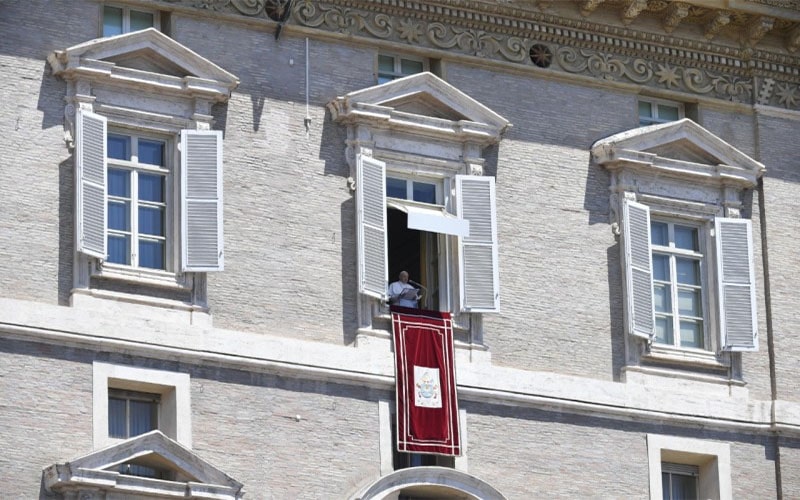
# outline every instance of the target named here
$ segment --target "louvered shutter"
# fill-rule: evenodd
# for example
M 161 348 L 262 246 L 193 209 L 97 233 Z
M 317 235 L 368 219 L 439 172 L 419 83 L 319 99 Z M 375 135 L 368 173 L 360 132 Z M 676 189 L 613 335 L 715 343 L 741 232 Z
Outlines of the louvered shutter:
M 107 255 L 106 242 L 107 205 L 106 190 L 107 169 L 106 164 L 106 139 L 107 123 L 106 118 L 88 111 L 78 109 L 76 116 L 76 149 L 75 158 L 76 180 L 76 247 L 78 252 L 105 260 Z
M 459 238 L 460 272 L 460 290 L 461 310 L 467 312 L 497 312 L 499 308 L 499 279 L 497 234 L 495 204 L 495 179 L 491 177 L 469 176 L 456 176 L 456 189 L 458 216 L 463 219 L 469 221 L 469 236 Z
M 655 319 L 654 314 L 652 274 L 652 257 L 650 247 L 650 224 L 649 207 L 629 200 L 624 200 L 623 207 L 623 223 L 624 263 L 626 287 L 627 329 L 629 334 L 645 338 L 651 338 L 654 334 Z
M 358 271 L 359 293 L 385 300 L 387 294 L 388 278 L 386 217 L 385 184 L 385 163 L 366 156 L 357 155 L 357 178 L 356 193 L 357 217 Z
M 754 270 L 751 225 L 751 221 L 744 219 L 716 218 L 715 224 L 718 279 L 719 287 L 718 292 L 720 308 L 721 328 L 721 344 L 723 349 L 733 351 L 758 351 Z
M 182 270 L 186 272 L 206 272 L 223 270 L 223 237 L 222 162 L 222 133 L 218 131 L 182 130 L 181 135 L 181 242 Z

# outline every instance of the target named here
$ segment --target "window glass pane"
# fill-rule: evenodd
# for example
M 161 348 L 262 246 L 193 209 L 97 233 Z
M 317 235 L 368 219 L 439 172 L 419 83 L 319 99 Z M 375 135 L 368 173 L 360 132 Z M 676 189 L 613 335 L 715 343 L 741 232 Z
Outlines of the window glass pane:
M 150 431 L 156 429 L 156 423 L 154 417 L 154 403 L 141 401 L 129 400 L 130 410 L 130 438 Z
M 109 234 L 107 240 L 108 262 L 126 265 L 130 265 L 130 237 L 125 235 L 115 235 Z
M 639 101 L 638 105 L 639 111 L 639 118 L 650 118 L 653 116 L 652 111 L 652 104 L 648 102 Z
M 165 236 L 164 231 L 164 209 L 160 207 L 144 207 L 140 206 L 138 211 L 139 221 L 139 233 L 143 234 L 161 236 Z
M 165 201 L 164 194 L 164 176 L 149 174 L 140 174 L 138 180 L 139 200 L 163 203 Z
M 409 75 L 423 72 L 424 67 L 422 61 L 416 61 L 404 59 L 401 59 L 401 73 L 404 75 Z
M 103 14 L 103 36 L 112 36 L 122 34 L 122 25 L 123 13 L 121 8 L 105 6 Z
M 698 232 L 697 228 L 675 225 L 674 227 L 675 247 L 695 251 L 699 251 Z
M 163 166 L 164 164 L 164 143 L 160 141 L 154 141 L 143 139 L 138 140 L 138 159 L 140 163 Z
M 386 180 L 386 196 L 389 197 L 404 199 L 407 199 L 407 182 L 406 180 L 387 177 Z
M 672 312 L 671 305 L 671 294 L 669 285 L 659 284 L 654 284 L 654 307 L 656 312 L 663 312 L 670 313 Z
M 153 27 L 154 23 L 154 15 L 151 13 L 130 10 L 130 31 L 136 31 L 148 28 Z
M 683 316 L 691 316 L 700 317 L 702 314 L 700 290 L 688 290 L 680 289 L 678 292 L 678 302 L 679 314 Z
M 139 240 L 139 266 L 142 267 L 154 269 L 165 269 L 164 262 L 164 241 Z
M 390 56 L 382 55 L 378 55 L 378 67 L 379 73 L 394 73 L 394 57 Z
M 108 134 L 107 139 L 107 157 L 112 159 L 127 160 L 131 160 L 131 138 L 127 136 Z
M 680 258 L 676 258 L 676 262 L 677 282 L 683 284 L 700 285 L 700 265 L 699 261 L 690 259 Z
M 126 198 L 130 198 L 130 172 L 126 170 L 114 169 L 109 168 L 107 173 L 108 193 L 110 196 L 114 196 Z
M 670 281 L 669 256 L 660 254 L 653 253 L 652 257 L 653 273 L 653 279 L 661 281 Z
M 127 438 L 126 431 L 126 400 L 114 398 L 109 398 L 108 403 L 108 431 L 109 437 L 116 438 Z
M 413 200 L 421 202 L 435 204 L 436 202 L 436 186 L 433 184 L 418 182 L 413 182 Z
M 661 246 L 668 246 L 668 224 L 660 222 L 653 221 L 651 224 L 651 244 Z
M 702 322 L 688 321 L 680 320 L 680 344 L 684 347 L 689 347 L 702 348 L 703 346 L 702 331 Z
M 694 500 L 698 498 L 697 485 L 697 478 L 693 476 L 678 474 L 670 474 L 671 482 L 671 500 Z
M 112 200 L 108 200 L 108 228 L 110 229 L 122 231 L 130 231 L 130 206 L 129 202 Z
M 672 317 L 667 316 L 665 317 L 656 317 L 655 326 L 655 341 L 660 343 L 673 345 L 672 322 Z
M 662 500 L 671 500 L 670 491 L 670 475 L 667 473 L 662 473 Z
M 673 106 L 669 105 L 659 104 L 658 107 L 658 119 L 665 121 L 675 121 L 679 119 L 679 110 L 677 106 Z

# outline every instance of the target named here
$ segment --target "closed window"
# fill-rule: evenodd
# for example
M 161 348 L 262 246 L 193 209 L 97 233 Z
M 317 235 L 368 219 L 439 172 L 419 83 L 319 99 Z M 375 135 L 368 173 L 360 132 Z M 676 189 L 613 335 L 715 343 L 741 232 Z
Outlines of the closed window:
M 218 271 L 223 269 L 222 236 L 221 132 L 212 131 L 183 130 L 178 137 L 162 137 L 143 132 L 129 132 L 118 128 L 107 133 L 107 118 L 81 109 L 77 121 L 76 154 L 78 187 L 77 200 L 78 251 L 99 260 L 103 265 L 102 272 L 123 277 L 146 278 L 152 282 L 180 272 Z M 180 160 L 173 163 L 175 142 L 179 144 Z M 125 275 L 127 269 L 136 269 L 137 273 Z
M 392 80 L 417 73 L 421 73 L 428 70 L 428 64 L 424 59 L 420 59 L 382 54 L 378 54 L 378 66 L 377 77 L 378 83 L 385 83 Z
M 680 223 L 654 220 L 651 223 L 651 244 L 653 271 L 653 289 L 655 320 L 655 341 L 663 344 L 682 347 L 705 348 L 703 284 L 704 257 L 700 247 L 700 228 Z
M 171 170 L 167 164 L 169 141 L 127 134 L 109 133 L 107 137 L 107 163 L 108 167 L 107 186 L 107 236 L 108 262 L 136 267 L 167 270 L 168 266 L 167 240 L 169 220 L 168 213 L 168 188 L 172 185 Z
M 108 408 L 108 436 L 114 438 L 127 439 L 159 428 L 158 422 L 159 418 L 160 394 L 156 394 L 121 390 L 109 389 Z
M 641 98 L 638 102 L 638 113 L 640 126 L 676 121 L 684 117 L 684 109 L 682 103 L 652 99 L 647 99 Z
M 661 463 L 662 479 L 662 496 L 663 500 L 688 500 L 700 498 L 698 486 L 699 468 L 697 465 L 692 465 L 663 462 Z
M 124 6 L 104 5 L 103 12 L 102 37 L 108 37 L 145 29 L 153 27 L 159 30 L 160 26 L 160 19 L 159 12 L 153 11 L 132 9 Z

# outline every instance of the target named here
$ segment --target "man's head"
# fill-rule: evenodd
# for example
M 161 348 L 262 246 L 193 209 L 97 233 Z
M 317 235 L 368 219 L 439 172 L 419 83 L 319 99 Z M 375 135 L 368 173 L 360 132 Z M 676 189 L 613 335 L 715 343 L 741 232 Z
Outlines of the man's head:
M 399 275 L 399 280 L 404 283 L 407 283 L 409 279 L 409 274 L 405 271 L 401 271 Z

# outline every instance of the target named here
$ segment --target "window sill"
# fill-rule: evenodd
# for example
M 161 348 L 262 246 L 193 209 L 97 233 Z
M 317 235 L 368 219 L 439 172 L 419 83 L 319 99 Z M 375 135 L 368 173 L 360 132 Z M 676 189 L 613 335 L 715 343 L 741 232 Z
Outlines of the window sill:
M 189 274 L 175 273 L 158 270 L 142 268 L 135 268 L 116 264 L 112 264 L 105 262 L 92 267 L 92 277 L 124 281 L 141 285 L 152 286 L 177 290 L 187 290 L 192 288 L 192 279 Z
M 729 357 L 724 355 L 717 355 L 716 353 L 699 349 L 684 349 L 667 346 L 652 344 L 647 351 L 642 357 L 643 360 L 681 364 L 713 369 L 728 369 L 730 365 Z

